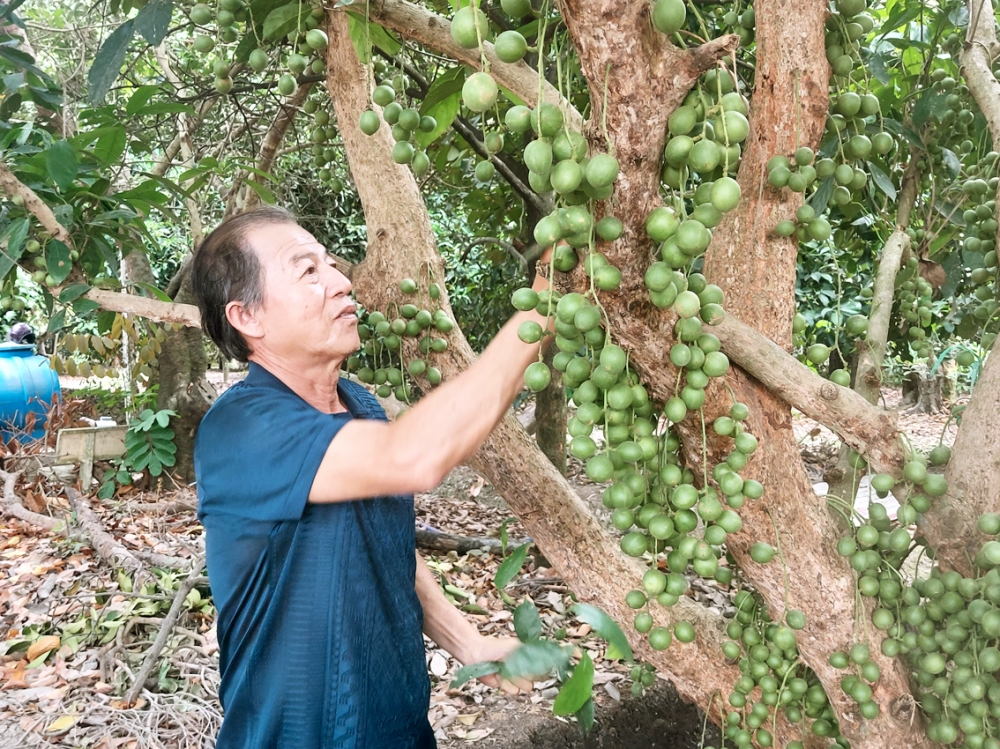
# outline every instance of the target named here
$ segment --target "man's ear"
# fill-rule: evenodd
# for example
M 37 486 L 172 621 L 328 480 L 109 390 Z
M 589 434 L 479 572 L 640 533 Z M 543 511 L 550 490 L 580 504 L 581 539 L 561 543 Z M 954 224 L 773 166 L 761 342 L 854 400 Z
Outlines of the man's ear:
M 232 301 L 227 304 L 225 309 L 226 317 L 231 326 L 241 333 L 246 340 L 263 337 L 264 330 L 260 320 L 242 301 Z

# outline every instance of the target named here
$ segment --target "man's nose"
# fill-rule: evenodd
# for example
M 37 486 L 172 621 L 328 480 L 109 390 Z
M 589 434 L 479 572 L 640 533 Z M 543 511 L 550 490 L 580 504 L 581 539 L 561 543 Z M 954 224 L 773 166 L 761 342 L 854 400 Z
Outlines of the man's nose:
M 351 281 L 338 269 L 332 265 L 328 265 L 326 281 L 327 288 L 331 296 L 348 295 L 352 289 Z

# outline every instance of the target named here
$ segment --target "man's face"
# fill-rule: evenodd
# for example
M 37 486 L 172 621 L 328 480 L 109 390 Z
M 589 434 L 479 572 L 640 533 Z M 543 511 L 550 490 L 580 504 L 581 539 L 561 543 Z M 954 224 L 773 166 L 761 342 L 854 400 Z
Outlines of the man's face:
M 351 283 L 335 266 L 327 251 L 309 232 L 293 224 L 274 224 L 255 228 L 247 234 L 247 241 L 257 254 L 263 272 L 264 296 L 262 305 L 252 313 L 259 324 L 249 342 L 255 354 L 265 354 L 287 362 L 318 363 L 344 359 L 360 347 L 354 301 L 350 297 Z

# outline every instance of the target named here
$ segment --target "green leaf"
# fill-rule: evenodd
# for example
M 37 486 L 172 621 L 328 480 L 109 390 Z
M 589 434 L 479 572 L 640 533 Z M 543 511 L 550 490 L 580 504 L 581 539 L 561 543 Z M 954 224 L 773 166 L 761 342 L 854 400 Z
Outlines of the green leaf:
M 544 677 L 554 669 L 562 673 L 568 666 L 572 648 L 564 648 L 550 640 L 539 640 L 535 642 L 522 645 L 508 655 L 501 665 L 500 672 L 504 678 L 525 677 Z
M 553 704 L 553 711 L 556 716 L 574 714 L 583 707 L 586 702 L 592 698 L 592 694 L 594 674 L 594 664 L 585 650 L 581 659 L 574 668 L 571 676 L 563 685 Z
M 501 524 L 500 532 L 501 550 L 501 555 L 505 557 L 507 548 L 508 540 L 507 525 L 511 522 L 517 519 L 514 517 L 507 517 Z
M 876 186 L 891 200 L 895 200 L 897 194 L 896 189 L 890 177 L 885 172 L 869 160 L 866 164 Z
M 104 500 L 110 499 L 114 495 L 115 487 L 115 483 L 114 479 L 107 479 L 100 488 L 97 495 L 99 499 Z
M 873 75 L 878 81 L 884 85 L 889 85 L 891 80 L 883 56 L 874 52 L 868 56 L 866 62 Z
M 268 204 L 272 205 L 276 203 L 276 198 L 272 191 L 263 185 L 253 180 L 248 180 L 244 183 L 256 192 L 262 201 Z
M 138 88 L 129 99 L 125 107 L 126 115 L 133 116 L 141 112 L 143 108 L 149 100 L 161 90 L 159 86 L 151 85 L 146 85 Z
M 88 99 L 91 104 L 98 104 L 102 103 L 109 89 L 118 76 L 130 43 L 134 35 L 134 19 L 129 19 L 116 29 L 105 41 L 95 57 L 88 75 L 89 93 Z
M 4 87 L 8 95 L 17 91 L 20 87 L 24 85 L 25 77 L 23 72 L 18 72 L 3 76 Z
M 196 111 L 189 105 L 177 102 L 157 102 L 148 106 L 142 110 L 142 114 L 147 115 L 162 114 L 181 113 L 192 114 Z
M 431 84 L 421 104 L 420 111 L 422 115 L 428 115 L 433 108 L 443 101 L 458 93 L 460 94 L 466 78 L 466 69 L 462 67 L 456 67 L 437 77 Z
M 65 319 L 66 313 L 65 308 L 63 308 L 50 318 L 46 331 L 46 333 L 51 333 L 63 329 L 66 325 Z
M 473 679 L 496 673 L 500 670 L 500 663 L 496 661 L 484 661 L 464 666 L 457 671 L 455 677 L 449 685 L 449 689 L 453 689 Z
M 500 565 L 496 573 L 494 582 L 497 588 L 501 590 L 510 582 L 519 571 L 523 565 L 531 542 L 527 542 L 513 551 Z
M 911 119 L 913 126 L 918 129 L 922 128 L 928 121 L 931 115 L 935 110 L 937 106 L 937 100 L 944 100 L 944 95 L 935 92 L 931 90 L 926 90 L 920 97 L 913 109 Z
M 11 0 L 13 1 L 5 5 L 0 15 L 0 21 L 6 22 L 7 19 L 12 17 L 13 11 L 20 7 L 27 0 Z
M 155 46 L 159 45 L 165 37 L 169 27 L 173 6 L 172 0 L 152 0 L 140 10 L 134 19 L 135 31 L 139 32 L 149 45 Z
M 91 287 L 85 283 L 75 283 L 61 290 L 58 298 L 61 303 L 69 303 L 85 294 Z
M 416 134 L 416 141 L 421 147 L 425 148 L 439 138 L 453 123 L 459 111 L 461 102 L 461 93 L 456 93 L 441 101 L 435 106 L 425 111 L 421 106 L 421 115 L 435 117 L 436 125 L 432 131 L 426 133 L 419 130 Z
M 173 412 L 166 410 L 160 410 L 155 415 L 155 419 L 159 426 L 165 428 L 168 426 L 170 418 Z
M 123 126 L 102 127 L 92 131 L 90 135 L 97 135 L 97 139 L 92 151 L 94 158 L 104 165 L 109 165 L 115 163 L 123 153 L 127 144 L 127 133 Z
M 65 140 L 58 140 L 53 143 L 46 152 L 46 165 L 49 176 L 58 187 L 64 191 L 70 187 L 77 175 L 79 166 L 75 151 L 70 143 Z
M 65 244 L 58 240 L 53 239 L 49 241 L 46 248 L 47 271 L 58 284 L 65 280 L 69 275 L 72 269 L 72 262 L 69 249 Z
M 538 611 L 531 599 L 527 599 L 516 608 L 513 614 L 513 622 L 516 635 L 521 642 L 528 643 L 538 639 L 542 631 L 542 627 Z
M 164 302 L 171 303 L 174 301 L 163 291 L 149 284 L 138 282 L 133 282 L 128 284 L 129 287 L 138 288 L 147 292 L 157 299 Z
M 953 224 L 961 227 L 965 227 L 966 223 L 963 216 L 963 212 L 959 206 L 945 201 L 941 199 L 934 201 L 934 208 L 943 216 Z
M 941 150 L 942 159 L 948 175 L 952 179 L 956 179 L 961 172 L 961 165 L 960 161 L 955 153 L 949 149 L 943 147 Z
M 22 217 L 10 222 L 0 237 L 0 241 L 7 238 L 7 247 L 0 251 L 0 279 L 5 278 L 11 269 L 23 254 L 25 241 L 29 228 L 29 219 Z
M 89 299 L 78 299 L 72 302 L 72 307 L 74 312 L 77 316 L 82 317 L 92 312 L 101 308 L 101 304 Z
M 588 624 L 602 637 L 620 653 L 624 655 L 626 661 L 631 662 L 633 658 L 633 653 L 627 639 L 618 624 L 601 609 L 588 604 L 578 603 L 573 606 L 571 610 L 575 613 L 578 619 Z
M 588 735 L 593 726 L 594 720 L 594 699 L 590 699 L 574 714 L 578 721 L 584 734 Z
M 279 40 L 291 32 L 302 27 L 305 21 L 305 17 L 311 12 L 311 5 L 307 3 L 292 2 L 276 8 L 269 13 L 263 23 L 263 36 L 270 40 Z
M 347 12 L 349 36 L 359 59 L 363 64 L 367 64 L 370 60 L 368 46 L 368 37 L 366 33 L 366 25 L 363 18 L 353 13 Z
M 830 176 L 822 180 L 809 200 L 809 204 L 815 211 L 816 215 L 821 215 L 826 209 L 834 188 L 834 177 Z

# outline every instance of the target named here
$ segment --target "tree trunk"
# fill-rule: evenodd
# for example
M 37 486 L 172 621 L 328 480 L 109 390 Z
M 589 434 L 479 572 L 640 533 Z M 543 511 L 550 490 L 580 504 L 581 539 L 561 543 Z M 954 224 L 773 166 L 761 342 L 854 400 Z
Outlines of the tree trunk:
M 748 425 L 762 447 L 740 474 L 745 478 L 755 478 L 765 486 L 765 497 L 742 508 L 743 528 L 727 545 L 747 579 L 762 593 L 774 618 L 782 616 L 785 603 L 806 613 L 807 626 L 799 638 L 800 655 L 821 680 L 838 717 L 840 729 L 855 747 L 928 746 L 910 691 L 905 664 L 881 655 L 882 633 L 870 626 L 863 631 L 855 625 L 857 599 L 853 573 L 835 548 L 840 528 L 813 493 L 792 429 L 790 408 L 775 395 L 737 369 L 728 380 L 738 400 L 751 406 Z M 725 307 L 781 346 L 790 351 L 795 298 L 796 241 L 776 237 L 770 229 L 781 219 L 791 217 L 802 198 L 788 190 L 774 191 L 766 184 L 766 161 L 775 154 L 791 154 L 800 144 L 817 148 L 827 116 L 829 67 L 824 58 L 824 26 L 828 5 L 819 1 L 758 0 L 754 5 L 757 28 L 757 63 L 750 115 L 751 133 L 739 172 L 743 200 L 717 229 L 705 263 L 705 276 L 725 290 Z M 875 720 L 861 720 L 855 705 L 838 686 L 843 674 L 830 666 L 827 659 L 834 650 L 846 650 L 855 642 L 867 642 L 882 673 L 873 698 L 884 708 Z M 781 543 L 783 565 L 760 565 L 749 559 L 748 548 L 758 540 L 773 541 L 776 531 Z M 706 420 L 728 411 L 728 396 L 715 390 L 705 408 Z M 685 448 L 692 441 L 691 424 L 685 424 Z
M 194 480 L 193 452 L 195 434 L 201 419 L 216 399 L 215 389 L 207 382 L 207 361 L 204 336 L 200 328 L 183 327 L 179 330 L 168 332 L 159 357 L 159 385 L 157 403 L 157 409 L 171 409 L 177 413 L 170 423 L 175 432 L 176 456 L 177 461 L 172 470 L 173 474 L 188 482 Z M 180 303 L 194 304 L 189 272 L 180 285 L 176 300 Z
M 552 359 L 557 350 L 551 346 L 545 354 L 545 362 L 552 372 L 552 377 L 548 387 L 536 394 L 535 399 L 536 440 L 540 449 L 561 474 L 566 475 L 566 444 L 567 414 L 566 393 L 560 372 L 552 368 Z
M 492 482 L 529 534 L 582 601 L 594 602 L 620 623 L 637 653 L 668 674 L 682 696 L 705 707 L 716 693 L 728 694 L 740 672 L 721 659 L 722 623 L 720 616 L 684 597 L 672 611 L 658 610 L 657 623 L 667 625 L 673 620 L 688 620 L 698 628 L 698 638 L 693 644 L 677 644 L 666 652 L 654 652 L 631 625 L 633 615 L 624 602 L 625 592 L 637 586 L 646 567 L 625 555 L 565 480 L 508 412 L 477 454 L 478 468 Z M 426 209 L 410 170 L 391 161 L 391 138 L 384 126 L 372 138 L 362 134 L 355 123 L 368 105 L 365 73 L 348 38 L 346 17 L 340 12 L 329 13 L 328 86 L 351 169 L 365 212 L 370 242 L 365 260 L 351 277 L 360 298 L 376 307 L 382 307 L 397 294 L 396 280 L 403 276 L 421 277 L 428 266 L 441 278 L 443 269 Z M 457 329 L 449 335 L 449 349 L 432 360 L 448 380 L 455 377 L 473 361 L 472 350 Z M 447 312 L 451 311 L 445 294 L 439 304 Z M 787 726 L 779 719 L 779 731 Z
M 907 374 L 903 381 L 902 390 L 903 397 L 900 406 L 907 414 L 922 413 L 926 414 L 937 413 L 943 409 L 943 387 L 945 379 L 944 374 L 940 369 L 933 375 L 928 375 L 925 367 L 922 371 L 916 370 Z
M 994 351 L 989 357 L 963 416 L 945 475 L 949 486 L 948 494 L 935 502 L 925 517 L 922 529 L 929 543 L 937 549 L 939 565 L 969 574 L 969 562 L 985 538 L 976 530 L 976 520 L 981 513 L 1000 511 L 1000 430 L 996 429 L 996 405 L 1000 400 L 1000 362 Z M 995 30 L 993 0 L 968 0 L 970 20 L 960 62 L 971 94 L 980 107 L 989 127 L 994 149 L 1000 148 L 1000 83 L 992 73 L 991 64 L 1000 49 Z

